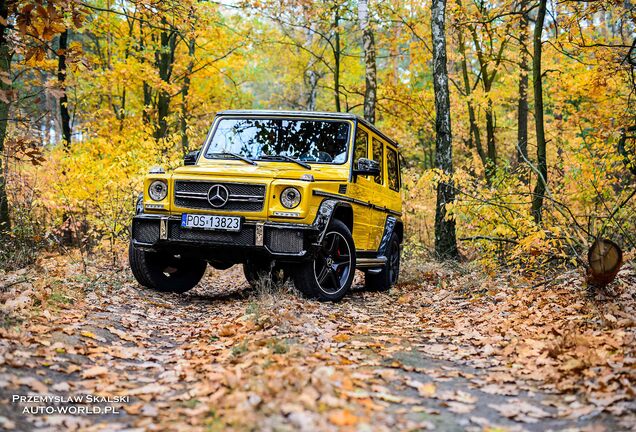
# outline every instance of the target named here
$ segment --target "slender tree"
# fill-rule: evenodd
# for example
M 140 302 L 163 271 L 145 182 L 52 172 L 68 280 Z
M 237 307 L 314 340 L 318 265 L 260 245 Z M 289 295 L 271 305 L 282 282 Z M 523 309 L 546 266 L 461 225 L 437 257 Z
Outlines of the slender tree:
M 194 5 L 191 5 L 189 10 L 188 19 L 190 21 L 188 47 L 188 55 L 189 59 L 183 79 L 181 91 L 182 99 L 180 119 L 181 139 L 183 153 L 186 154 L 189 150 L 189 143 L 187 131 L 188 127 L 188 120 L 189 112 L 188 99 L 191 83 L 191 77 L 193 73 L 195 57 L 196 35 L 195 31 L 196 29 L 195 23 L 196 23 L 195 9 Z
M 308 64 L 304 76 L 304 80 L 306 87 L 305 108 L 309 111 L 316 111 L 316 106 L 318 94 L 318 84 L 322 76 L 317 67 L 318 60 L 312 57 Z M 313 22 L 308 29 L 305 29 L 305 45 L 304 49 L 311 52 L 311 50 L 314 44 L 315 36 L 315 32 Z
M 335 111 L 340 112 L 341 111 L 340 88 L 340 67 L 341 57 L 340 24 L 340 6 L 338 2 L 334 2 L 333 13 L 334 14 L 333 27 L 334 41 L 332 45 L 332 50 L 334 58 L 333 77 L 334 75 L 334 89 Z
M 170 26 L 167 18 L 164 15 L 161 20 L 162 29 L 159 38 L 160 44 L 159 48 L 155 53 L 155 62 L 161 79 L 167 86 L 171 81 L 175 60 L 175 53 L 178 42 L 178 32 L 175 28 Z M 157 121 L 154 135 L 156 139 L 166 138 L 168 131 L 168 119 L 172 97 L 168 90 L 163 88 L 159 89 L 156 101 Z
M 528 159 L 528 152 L 527 148 L 528 140 L 528 114 L 529 110 L 528 105 L 528 76 L 529 72 L 527 44 L 528 34 L 528 18 L 526 10 L 527 0 L 522 0 L 520 6 L 522 14 L 520 19 L 519 28 L 519 43 L 520 55 L 519 70 L 518 111 L 517 148 L 517 162 L 521 164 L 525 163 Z
M 368 0 L 360 0 L 358 6 L 359 22 L 363 33 L 362 37 L 365 66 L 365 83 L 364 106 L 364 118 L 370 122 L 375 124 L 375 118 L 377 86 L 376 59 L 376 51 L 373 31 L 370 25 L 369 16 Z
M 66 88 L 67 69 L 66 58 L 66 53 L 68 46 L 68 40 L 69 32 L 67 28 L 60 34 L 59 41 L 58 57 L 57 78 L 58 82 L 61 88 L 62 94 L 59 99 L 59 106 L 63 143 L 65 151 L 69 152 L 71 144 L 71 119 L 68 104 L 68 98 Z
M 544 112 L 542 90 L 542 74 L 541 70 L 542 52 L 542 36 L 547 4 L 547 0 L 539 0 L 539 6 L 536 19 L 533 38 L 533 75 L 534 107 L 537 149 L 537 179 L 534 191 L 531 210 L 536 223 L 540 223 L 542 218 L 543 197 L 546 191 L 548 178 L 546 147 L 544 124 Z
M 10 229 L 10 220 L 8 202 L 6 191 L 6 183 L 3 165 L 4 150 L 9 112 L 11 92 L 10 77 L 9 77 L 12 53 L 7 36 L 7 20 L 9 12 L 7 2 L 3 0 L 0 3 L 0 35 L 0 91 L 2 94 L 0 96 L 0 236 Z
M 435 250 L 439 258 L 456 258 L 458 254 L 455 229 L 455 220 L 447 216 L 446 206 L 454 201 L 454 189 L 452 179 L 453 170 L 452 161 L 452 142 L 447 63 L 445 27 L 445 18 L 446 0 L 432 0 L 431 19 L 433 54 L 433 80 L 434 86 L 436 118 L 435 122 L 436 132 L 436 166 L 446 176 L 437 184 L 437 198 L 435 222 Z
M 456 31 L 458 39 L 458 48 L 461 55 L 460 67 L 461 69 L 463 85 L 463 93 L 466 98 L 467 108 L 469 117 L 470 133 L 468 144 L 469 148 L 475 147 L 484 166 L 488 167 L 488 158 L 483 148 L 481 140 L 481 133 L 477 121 L 475 110 L 471 96 L 473 88 L 470 82 L 468 67 L 468 62 L 466 50 L 466 45 L 462 26 L 458 23 L 456 27 Z M 461 0 L 456 0 L 457 5 L 461 10 L 462 6 Z M 485 173 L 488 174 L 488 169 Z

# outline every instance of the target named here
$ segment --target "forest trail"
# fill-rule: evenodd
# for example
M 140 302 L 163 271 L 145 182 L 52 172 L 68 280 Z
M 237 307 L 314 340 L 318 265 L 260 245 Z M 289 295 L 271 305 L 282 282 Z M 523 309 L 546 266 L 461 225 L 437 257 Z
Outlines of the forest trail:
M 126 269 L 91 268 L 88 276 L 69 267 L 62 273 L 54 257 L 42 264 L 38 273 L 47 277 L 46 287 L 27 283 L 29 271 L 7 275 L 14 293 L 36 299 L 28 307 L 39 310 L 17 330 L 6 323 L 0 341 L 0 427 L 17 430 L 321 430 L 484 430 L 498 427 L 502 430 L 628 430 L 634 426 L 634 326 L 624 322 L 621 313 L 633 312 L 634 271 L 622 272 L 616 289 L 633 302 L 600 315 L 614 314 L 615 322 L 609 329 L 594 329 L 593 336 L 605 330 L 604 339 L 615 345 L 610 351 L 624 359 L 607 358 L 600 365 L 587 358 L 581 347 L 593 349 L 596 356 L 604 347 L 587 340 L 582 326 L 576 337 L 559 348 L 546 346 L 536 330 L 534 337 L 506 338 L 506 324 L 514 327 L 515 315 L 522 312 L 529 324 L 537 311 L 548 326 L 565 319 L 570 329 L 577 319 L 592 320 L 586 301 L 578 306 L 580 315 L 571 315 L 572 299 L 562 305 L 552 300 L 539 311 L 527 306 L 525 312 L 516 309 L 514 301 L 531 302 L 526 293 L 475 294 L 474 285 L 481 283 L 474 275 L 426 266 L 390 293 L 366 292 L 359 287 L 340 304 L 323 304 L 302 299 L 289 289 L 249 291 L 239 266 L 225 272 L 211 270 L 199 287 L 185 295 L 155 293 L 138 287 Z M 12 402 L 12 396 L 31 394 L 125 396 L 124 402 L 61 405 L 112 407 L 120 412 L 98 415 L 22 414 L 23 408 L 56 404 Z M 492 305 L 503 308 L 495 313 L 504 319 L 499 323 L 488 315 Z M 565 315 L 548 317 L 545 312 L 556 304 Z M 82 287 L 83 298 L 73 298 L 69 286 Z M 567 371 L 577 371 L 583 379 L 571 381 Z M 577 357 L 566 357 L 568 349 L 577 353 Z M 557 288 L 543 294 L 554 297 Z

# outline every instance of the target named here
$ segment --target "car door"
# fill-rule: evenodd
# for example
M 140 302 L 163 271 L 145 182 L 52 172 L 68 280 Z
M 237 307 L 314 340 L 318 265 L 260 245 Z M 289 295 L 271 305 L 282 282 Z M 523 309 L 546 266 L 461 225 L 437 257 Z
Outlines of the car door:
M 373 180 L 366 176 L 353 176 L 352 181 L 348 189 L 348 197 L 354 199 L 354 224 L 353 235 L 355 244 L 357 250 L 364 251 L 369 250 L 369 239 L 371 227 L 371 210 L 368 204 L 373 193 Z M 353 169 L 355 169 L 357 160 L 362 157 L 369 158 L 369 131 L 357 124 L 354 146 L 352 153 L 352 163 Z
M 372 178 L 371 187 L 372 193 L 370 202 L 372 206 L 371 210 L 370 221 L 371 226 L 370 233 L 369 245 L 371 249 L 376 250 L 379 246 L 384 229 L 387 212 L 384 210 L 387 206 L 387 180 L 386 176 L 385 143 L 378 136 L 374 135 L 371 141 L 371 158 L 380 164 L 380 174 Z
M 401 193 L 400 195 L 401 184 L 399 158 L 397 148 L 387 144 L 385 147 L 387 172 L 387 196 L 386 207 L 391 210 L 397 213 L 401 213 Z

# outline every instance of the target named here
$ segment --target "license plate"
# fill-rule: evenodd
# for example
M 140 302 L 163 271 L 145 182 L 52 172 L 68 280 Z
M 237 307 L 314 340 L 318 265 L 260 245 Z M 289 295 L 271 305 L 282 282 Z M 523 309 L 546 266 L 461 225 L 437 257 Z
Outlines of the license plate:
M 241 218 L 232 216 L 203 215 L 193 214 L 182 214 L 181 225 L 184 228 L 195 228 L 211 230 L 232 231 L 240 231 L 241 225 Z

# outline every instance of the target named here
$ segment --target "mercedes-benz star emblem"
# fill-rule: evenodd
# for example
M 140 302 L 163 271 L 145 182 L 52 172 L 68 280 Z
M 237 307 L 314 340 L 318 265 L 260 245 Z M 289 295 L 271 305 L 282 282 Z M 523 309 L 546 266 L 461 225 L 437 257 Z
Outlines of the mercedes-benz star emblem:
M 212 186 L 209 190 L 208 195 L 208 201 L 212 207 L 219 208 L 224 206 L 228 201 L 229 197 L 229 193 L 228 189 L 224 186 L 220 184 L 217 184 Z

